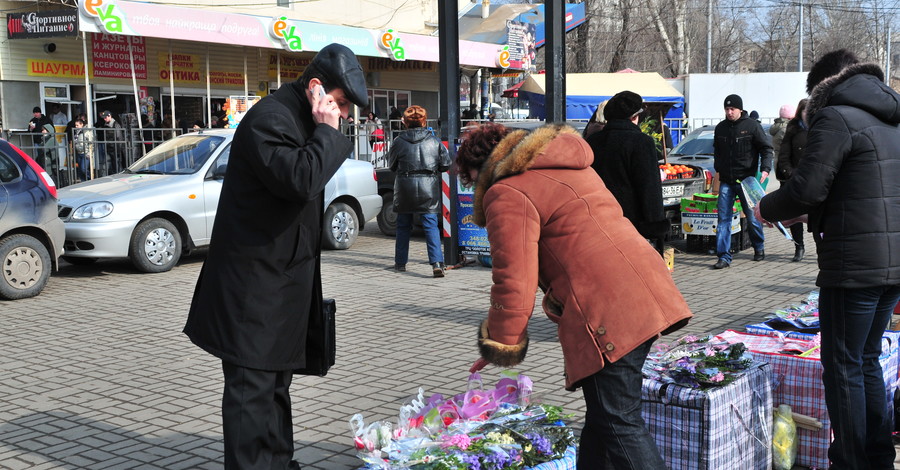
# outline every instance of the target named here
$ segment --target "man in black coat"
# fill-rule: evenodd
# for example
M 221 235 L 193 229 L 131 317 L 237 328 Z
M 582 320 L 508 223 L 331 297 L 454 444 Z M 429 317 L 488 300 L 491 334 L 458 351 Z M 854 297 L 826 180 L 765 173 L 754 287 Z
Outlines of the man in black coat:
M 884 74 L 877 64 L 860 64 L 854 53 L 844 50 L 827 53 L 812 66 L 807 79 L 807 90 L 810 94 L 805 115 L 809 127 L 805 151 L 797 166 L 782 187 L 763 198 L 757 208 L 760 217 L 769 221 L 789 220 L 808 213 L 808 228 L 816 242 L 819 270 L 816 283 L 820 288 L 821 359 L 826 403 L 834 435 L 829 451 L 832 469 L 893 469 L 895 453 L 891 437 L 891 421 L 879 359 L 883 334 L 900 296 L 900 127 L 900 95 L 884 83 Z
M 662 252 L 664 235 L 669 228 L 662 201 L 662 189 L 657 157 L 658 153 L 654 139 L 641 131 L 637 124 L 643 109 L 643 100 L 641 96 L 630 91 L 623 91 L 612 97 L 604 107 L 603 114 L 606 124 L 601 130 L 588 136 L 587 141 L 594 153 L 593 168 L 622 207 L 623 215 L 632 222 L 642 236 L 655 242 L 658 251 Z
M 718 259 L 713 268 L 720 269 L 729 267 L 732 261 L 731 248 L 731 229 L 735 196 L 740 197 L 743 212 L 747 218 L 750 239 L 754 249 L 753 261 L 761 261 L 765 258 L 764 247 L 764 237 L 761 224 L 754 216 L 741 187 L 740 181 L 748 177 L 756 177 L 758 171 L 761 172 L 760 183 L 765 181 L 772 169 L 773 159 L 773 148 L 770 137 L 764 131 L 758 121 L 749 118 L 743 110 L 743 104 L 740 96 L 733 94 L 726 97 L 724 104 L 726 118 L 717 125 L 714 132 L 714 166 L 720 181 L 717 209 L 718 216 L 716 238 L 716 248 Z
M 252 107 L 236 130 L 213 231 L 209 253 L 199 277 L 184 332 L 198 346 L 222 360 L 225 384 L 222 405 L 226 469 L 299 468 L 293 457 L 293 437 L 289 388 L 294 370 L 307 367 L 306 338 L 321 333 L 308 331 L 311 317 L 318 318 L 322 308 L 320 253 L 325 185 L 352 151 L 352 143 L 338 130 L 340 117 L 348 118 L 351 104 L 364 107 L 368 101 L 364 75 L 355 55 L 347 47 L 333 43 L 320 50 L 297 81 L 287 84 Z

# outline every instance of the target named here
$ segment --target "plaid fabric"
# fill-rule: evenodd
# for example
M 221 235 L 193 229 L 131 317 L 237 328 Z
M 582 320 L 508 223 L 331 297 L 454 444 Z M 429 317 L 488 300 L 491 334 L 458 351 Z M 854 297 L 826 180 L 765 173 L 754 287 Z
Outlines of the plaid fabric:
M 830 421 L 825 403 L 824 388 L 821 381 L 822 367 L 818 357 L 802 357 L 774 352 L 760 352 L 761 350 L 776 351 L 785 344 L 783 339 L 776 336 L 762 336 L 728 331 L 719 336 L 729 342 L 744 342 L 753 353 L 756 360 L 768 362 L 772 367 L 773 405 L 789 404 L 794 412 L 818 419 L 823 425 L 823 429 L 816 431 L 799 428 L 798 433 L 800 440 L 799 451 L 795 464 L 813 468 L 827 468 L 829 464 L 827 452 L 832 439 Z M 888 407 L 893 411 L 893 395 L 898 383 L 898 361 L 900 361 L 900 332 L 887 331 L 884 336 L 882 355 L 880 361 L 883 371 Z M 803 340 L 786 340 L 792 342 Z
M 675 384 L 668 384 L 644 378 L 642 389 L 642 415 L 650 432 L 654 437 L 661 454 L 671 470 L 714 470 L 734 468 L 768 470 L 772 461 L 771 442 L 772 412 L 771 367 L 763 363 L 755 365 L 734 382 L 723 387 L 699 390 Z
M 526 467 L 526 469 L 535 470 L 576 470 L 576 446 L 569 446 L 566 451 L 563 458 L 539 464 L 533 467 Z

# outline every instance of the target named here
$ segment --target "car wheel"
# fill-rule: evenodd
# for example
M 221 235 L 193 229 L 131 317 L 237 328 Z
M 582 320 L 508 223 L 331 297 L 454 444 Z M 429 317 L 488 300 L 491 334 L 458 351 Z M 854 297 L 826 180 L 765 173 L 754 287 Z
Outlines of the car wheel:
M 385 235 L 392 236 L 396 236 L 397 216 L 393 209 L 393 192 L 389 191 L 382 195 L 383 202 L 381 210 L 377 216 L 377 223 L 380 231 Z
M 139 271 L 151 273 L 170 271 L 180 259 L 182 248 L 180 233 L 173 223 L 161 218 L 153 218 L 140 223 L 136 228 L 131 239 L 129 255 L 132 262 Z
M 325 213 L 323 232 L 323 243 L 325 248 L 339 250 L 349 249 L 354 243 L 358 235 L 358 222 L 356 213 L 351 207 L 344 203 L 337 202 L 330 205 Z
M 84 266 L 93 264 L 97 262 L 98 258 L 73 257 L 71 256 L 64 256 L 60 258 L 70 264 L 78 266 Z
M 52 269 L 52 260 L 46 247 L 37 239 L 29 235 L 21 234 L 16 234 L 0 240 L 0 261 L 2 261 L 2 279 L 0 279 L 0 297 L 7 299 L 18 299 L 32 297 L 38 295 L 47 283 Z

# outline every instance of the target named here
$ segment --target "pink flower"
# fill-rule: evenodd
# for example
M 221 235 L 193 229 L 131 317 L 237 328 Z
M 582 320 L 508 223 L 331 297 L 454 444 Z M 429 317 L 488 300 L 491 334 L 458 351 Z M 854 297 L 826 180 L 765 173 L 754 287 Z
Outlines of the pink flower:
M 685 343 L 691 343 L 696 342 L 698 341 L 698 337 L 694 335 L 687 335 L 681 340 Z
M 709 380 L 712 382 L 720 382 L 724 380 L 725 378 L 724 374 L 721 371 L 715 374 L 716 375 L 711 376 Z
M 444 441 L 441 445 L 442 448 L 457 447 L 462 450 L 466 450 L 472 443 L 472 439 L 468 435 L 464 434 L 456 434 L 444 437 Z

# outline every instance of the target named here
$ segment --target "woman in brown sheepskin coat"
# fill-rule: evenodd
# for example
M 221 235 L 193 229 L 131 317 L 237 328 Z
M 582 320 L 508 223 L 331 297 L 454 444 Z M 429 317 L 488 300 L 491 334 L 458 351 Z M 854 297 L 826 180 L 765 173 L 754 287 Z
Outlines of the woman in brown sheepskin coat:
M 538 285 L 544 292 L 543 309 L 558 326 L 558 335 L 564 356 L 566 389 L 583 388 L 587 409 L 578 460 L 579 469 L 662 469 L 666 467 L 640 415 L 641 367 L 655 339 L 686 324 L 691 314 L 660 256 L 623 215 L 621 208 L 591 166 L 594 153 L 574 128 L 551 124 L 529 133 L 487 123 L 467 134 L 456 159 L 463 184 L 475 183 L 474 220 L 487 228 L 493 265 L 492 304 L 479 332 L 480 359 L 471 367 L 474 372 L 491 363 L 507 368 L 523 361 L 528 346 L 527 325 L 533 310 Z

